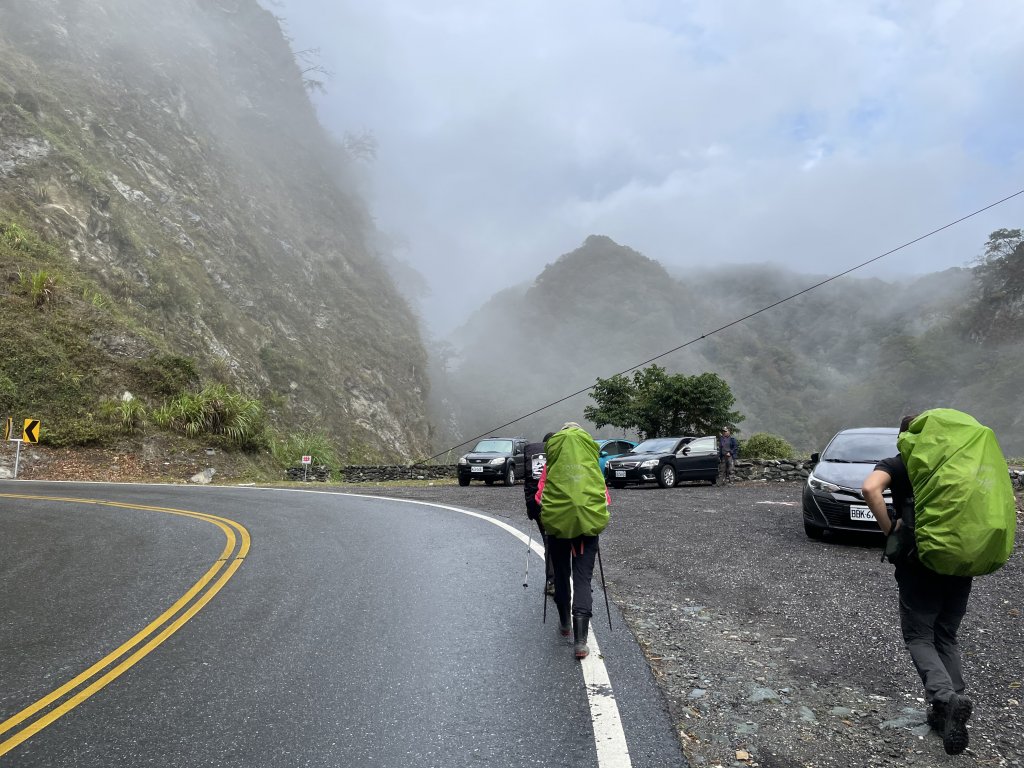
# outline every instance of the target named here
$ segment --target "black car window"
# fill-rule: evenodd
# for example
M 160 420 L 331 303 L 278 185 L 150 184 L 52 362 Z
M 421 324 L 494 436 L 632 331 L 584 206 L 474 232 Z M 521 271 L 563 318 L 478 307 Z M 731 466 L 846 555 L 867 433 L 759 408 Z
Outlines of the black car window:
M 674 438 L 654 438 L 656 439 L 645 440 L 631 450 L 634 453 L 668 453 L 675 452 L 679 443 L 678 439 Z
M 896 442 L 897 435 L 895 430 L 891 433 L 845 433 L 841 432 L 834 437 L 821 456 L 821 461 L 833 461 L 863 463 L 874 463 L 893 456 L 898 453 Z
M 692 441 L 689 445 L 691 454 L 702 453 L 712 453 L 717 451 L 715 443 L 717 438 L 711 437 L 703 437 Z
M 513 441 L 509 439 L 487 439 L 479 441 L 472 451 L 480 453 L 511 453 L 512 449 Z

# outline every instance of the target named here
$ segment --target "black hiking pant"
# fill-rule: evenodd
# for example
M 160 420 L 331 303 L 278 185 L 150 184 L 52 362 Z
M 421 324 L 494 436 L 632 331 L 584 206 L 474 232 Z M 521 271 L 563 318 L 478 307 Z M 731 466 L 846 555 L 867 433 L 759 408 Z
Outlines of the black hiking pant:
M 570 601 L 570 575 L 572 580 L 571 612 L 573 616 L 592 617 L 592 589 L 591 582 L 599 544 L 599 536 L 581 536 L 574 539 L 562 539 L 548 536 L 548 545 L 549 557 L 554 567 L 555 592 L 554 599 L 557 605 L 568 605 Z
M 961 694 L 965 689 L 957 633 L 966 611 L 972 584 L 972 577 L 952 576 L 935 573 L 919 562 L 915 556 L 896 565 L 895 577 L 899 588 L 900 618 L 904 641 L 923 683 L 928 703 L 939 702 L 945 703 L 953 693 Z

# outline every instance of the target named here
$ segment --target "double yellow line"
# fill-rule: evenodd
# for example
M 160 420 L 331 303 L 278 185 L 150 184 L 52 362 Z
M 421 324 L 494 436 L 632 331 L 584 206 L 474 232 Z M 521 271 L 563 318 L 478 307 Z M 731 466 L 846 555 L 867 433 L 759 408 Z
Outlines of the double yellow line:
M 177 509 L 99 500 L 8 494 L 0 494 L 0 498 L 61 502 L 116 507 L 126 509 L 159 512 L 202 520 L 217 526 L 225 535 L 226 543 L 221 555 L 199 580 L 179 599 L 155 620 L 118 648 L 66 683 L 0 724 L 0 738 L 9 732 L 13 734 L 0 743 L 1 757 L 93 695 L 137 663 L 178 630 L 210 601 L 239 568 L 249 551 L 251 540 L 248 531 L 237 522 L 213 515 Z

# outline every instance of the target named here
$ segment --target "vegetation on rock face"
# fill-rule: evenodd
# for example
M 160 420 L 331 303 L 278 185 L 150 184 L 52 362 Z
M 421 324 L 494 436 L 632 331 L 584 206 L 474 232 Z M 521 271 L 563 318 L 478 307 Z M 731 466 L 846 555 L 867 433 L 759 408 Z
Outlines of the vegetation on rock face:
M 745 440 L 740 442 L 740 458 L 780 460 L 795 457 L 796 453 L 790 443 L 780 436 L 766 433 L 755 433 Z
M 415 319 L 371 249 L 372 221 L 351 182 L 350 156 L 319 127 L 292 53 L 272 15 L 251 0 L 222 5 L 160 3 L 155 0 L 93 0 L 71 4 L 9 0 L 0 6 L 0 327 L 13 352 L 0 365 L 0 405 L 47 419 L 43 440 L 62 445 L 106 441 L 139 418 L 110 422 L 99 413 L 100 404 L 132 391 L 139 403 L 117 407 L 155 412 L 164 400 L 222 385 L 259 405 L 262 422 L 287 433 L 317 425 L 337 444 L 362 444 L 396 459 L 422 453 L 428 444 L 426 358 Z M 251 445 L 248 427 L 230 438 Z

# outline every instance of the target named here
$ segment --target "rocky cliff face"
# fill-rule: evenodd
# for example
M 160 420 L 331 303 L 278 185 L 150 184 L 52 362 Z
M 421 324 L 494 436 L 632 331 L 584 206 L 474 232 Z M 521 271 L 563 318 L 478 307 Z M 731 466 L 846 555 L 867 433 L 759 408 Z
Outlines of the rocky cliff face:
M 416 321 L 371 248 L 372 222 L 350 179 L 352 158 L 320 128 L 303 87 L 302 77 L 276 19 L 253 0 L 5 0 L 0 6 L 0 223 L 13 222 L 54 246 L 64 284 L 95 286 L 79 332 L 109 366 L 170 353 L 193 359 L 204 378 L 227 380 L 269 404 L 284 428 L 324 428 L 345 447 L 358 443 L 385 456 L 408 457 L 424 451 L 427 441 L 425 356 Z M 11 259 L 2 265 L 9 287 L 26 266 Z

